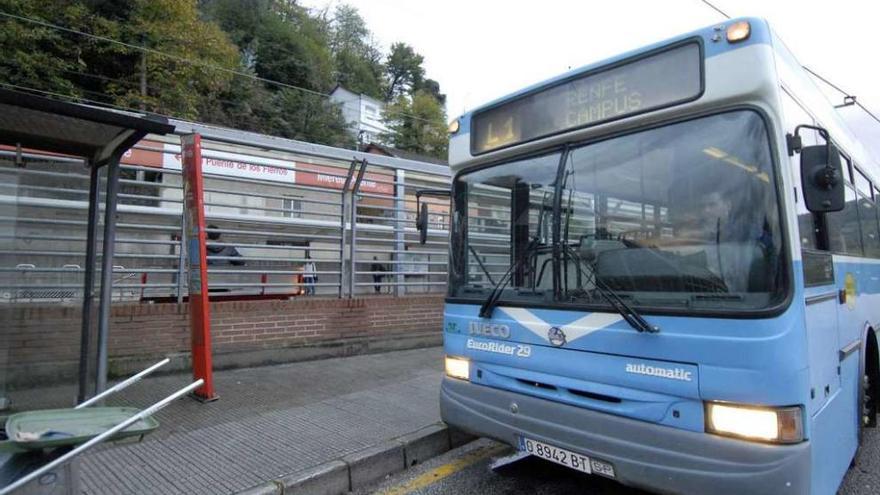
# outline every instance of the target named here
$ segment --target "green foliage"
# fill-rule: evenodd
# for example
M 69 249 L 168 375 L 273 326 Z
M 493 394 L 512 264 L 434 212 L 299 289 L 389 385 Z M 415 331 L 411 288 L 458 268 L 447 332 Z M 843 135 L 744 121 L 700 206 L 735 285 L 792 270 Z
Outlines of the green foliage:
M 0 48 L 4 54 L 3 82 L 128 108 L 144 108 L 154 112 L 197 119 L 199 100 L 214 97 L 225 88 L 231 78 L 230 73 L 208 67 L 233 68 L 238 60 L 237 50 L 216 25 L 201 20 L 194 1 L 160 0 L 109 1 L 92 3 L 68 1 L 32 1 L 0 0 L 1 11 L 78 30 L 167 53 L 170 57 L 147 53 L 145 62 L 147 86 L 146 95 L 141 92 L 142 51 L 122 45 L 83 37 L 76 34 L 5 18 L 0 29 Z M 197 60 L 198 65 L 182 59 Z
M 441 105 L 445 105 L 446 99 L 446 95 L 440 92 L 440 87 L 439 82 L 432 79 L 425 79 L 420 86 L 415 90 L 420 90 L 424 91 L 428 93 L 436 99 Z
M 334 58 L 330 48 L 330 34 L 325 21 L 294 2 L 279 0 L 212 0 L 203 7 L 207 16 L 222 26 L 239 45 L 241 52 L 240 71 L 249 73 L 257 77 L 282 84 L 257 81 L 241 76 L 235 77 L 220 100 L 206 105 L 203 115 L 217 124 L 319 143 L 353 147 L 354 138 L 348 133 L 340 110 L 321 94 L 328 92 L 334 84 Z
M 232 78 L 226 89 L 219 94 L 217 98 L 204 99 L 199 108 L 199 119 L 213 124 L 258 132 L 280 135 L 270 124 L 275 121 L 278 110 L 273 103 L 273 93 L 260 82 L 246 77 L 237 76 Z M 241 65 L 238 71 L 253 74 L 252 69 Z
M 244 53 L 252 54 L 260 25 L 264 17 L 270 10 L 270 0 L 206 0 L 201 2 L 201 9 L 204 16 L 218 24 L 231 40 Z
M 290 13 L 285 15 L 286 19 L 279 14 L 270 14 L 265 16 L 258 31 L 255 68 L 257 75 L 263 78 L 316 91 L 326 91 L 332 84 L 332 60 L 327 45 L 327 41 L 316 22 L 303 12 L 300 16 Z
M 423 56 L 415 52 L 413 48 L 402 42 L 393 43 L 387 61 L 387 79 L 386 100 L 392 101 L 404 94 L 410 93 L 420 89 L 423 82 L 425 72 L 422 66 L 424 60 Z
M 340 106 L 321 96 L 306 93 L 299 91 L 285 89 L 278 93 L 276 97 L 277 107 L 280 111 L 278 124 L 284 135 L 297 139 L 350 148 L 355 145 L 355 138 L 348 132 L 342 115 Z
M 23 23 L 7 18 L 1 18 L 0 24 L 0 71 L 3 83 L 49 91 L 69 96 L 82 96 L 83 92 L 74 84 L 73 76 L 82 69 L 81 52 L 80 46 L 66 33 L 46 27 Z M 75 2 L 55 2 L 43 0 L 0 0 L 0 10 L 13 15 L 34 18 L 44 21 L 63 21 L 66 25 L 79 26 L 84 24 L 85 9 Z M 46 13 L 51 13 L 51 17 L 47 17 Z
M 168 0 L 137 0 L 127 3 L 133 6 L 130 20 L 120 26 L 119 38 L 131 44 L 138 44 L 172 56 L 146 54 L 146 78 L 148 82 L 147 96 L 141 96 L 139 87 L 131 85 L 107 88 L 116 96 L 116 103 L 128 107 L 136 107 L 141 104 L 155 112 L 195 119 L 199 117 L 197 109 L 201 100 L 214 98 L 226 89 L 233 76 L 228 70 L 235 69 L 238 62 L 238 51 L 216 24 L 205 22 L 199 18 L 199 14 L 193 1 Z M 127 80 L 138 80 L 139 69 L 136 63 L 123 68 Z M 143 54 L 129 51 L 124 60 L 133 58 L 138 61 Z
M 405 43 L 394 43 L 386 57 L 357 9 L 344 3 L 331 10 L 311 11 L 293 0 L 0 0 L 0 11 L 120 41 L 114 43 L 24 21 L 0 17 L 0 82 L 102 103 L 325 144 L 353 147 L 356 140 L 343 119 L 341 108 L 324 96 L 337 85 L 390 103 L 385 118 L 391 130 L 385 139 L 405 149 L 440 156 L 446 152 L 444 97 L 436 80 L 425 79 L 424 58 Z
M 395 148 L 411 151 L 439 158 L 446 158 L 447 149 L 446 116 L 444 108 L 432 93 L 422 90 L 418 90 L 410 96 L 402 95 L 386 108 L 386 124 L 390 131 L 384 138 L 393 144 Z
M 382 56 L 381 52 L 372 41 L 371 34 L 365 22 L 357 10 L 353 7 L 344 4 L 337 7 L 329 24 L 330 38 L 330 48 L 334 56 L 336 67 L 336 82 L 347 89 L 379 99 L 383 98 L 382 83 L 384 68 L 381 62 Z
M 440 92 L 440 87 L 437 81 L 425 78 L 425 71 L 423 67 L 424 57 L 407 44 L 398 42 L 393 44 L 386 63 L 386 95 L 392 102 L 387 106 L 384 117 L 385 124 L 389 131 L 381 138 L 397 148 L 446 159 L 448 140 L 446 130 L 445 95 Z

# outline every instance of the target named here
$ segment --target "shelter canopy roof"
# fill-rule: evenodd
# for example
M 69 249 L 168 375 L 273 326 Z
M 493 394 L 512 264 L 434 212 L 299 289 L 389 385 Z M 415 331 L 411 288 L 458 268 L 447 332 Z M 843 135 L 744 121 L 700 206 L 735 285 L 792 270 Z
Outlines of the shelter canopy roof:
M 135 136 L 142 136 L 148 133 L 165 134 L 173 132 L 174 128 L 162 117 L 141 115 L 66 102 L 0 88 L 0 144 L 13 145 L 88 158 L 99 164 L 120 147 L 126 148 L 134 143 L 127 143 Z

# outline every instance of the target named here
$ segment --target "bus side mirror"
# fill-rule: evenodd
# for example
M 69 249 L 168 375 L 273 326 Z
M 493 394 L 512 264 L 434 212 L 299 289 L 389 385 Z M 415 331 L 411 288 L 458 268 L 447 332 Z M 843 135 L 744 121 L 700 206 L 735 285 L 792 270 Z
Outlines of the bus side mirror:
M 840 153 L 836 147 L 829 140 L 826 145 L 806 146 L 801 149 L 801 162 L 800 160 L 803 197 L 808 210 L 815 213 L 821 213 L 841 211 L 845 206 L 845 187 L 841 167 Z
M 428 228 L 428 207 L 427 203 L 421 203 L 419 212 L 418 213 L 417 224 L 417 228 L 419 232 L 419 241 L 422 245 L 426 244 L 427 240 Z
M 448 189 L 424 189 L 416 191 L 416 200 L 417 210 L 416 227 L 419 233 L 420 244 L 424 245 L 427 241 L 428 229 L 428 204 L 421 202 L 421 196 L 444 197 L 450 197 L 452 192 Z

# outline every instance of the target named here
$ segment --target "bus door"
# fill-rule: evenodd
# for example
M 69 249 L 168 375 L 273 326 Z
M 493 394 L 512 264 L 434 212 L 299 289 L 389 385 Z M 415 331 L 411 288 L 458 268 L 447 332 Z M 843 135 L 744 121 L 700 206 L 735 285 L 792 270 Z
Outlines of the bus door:
M 859 329 L 853 317 L 857 293 L 856 281 L 858 272 L 845 262 L 833 262 L 832 253 L 842 253 L 853 256 L 863 256 L 862 250 L 856 192 L 852 184 L 849 164 L 845 157 L 841 157 L 846 195 L 845 208 L 838 212 L 819 214 L 808 214 L 801 211 L 802 203 L 798 204 L 801 235 L 803 269 L 805 282 L 806 324 L 811 372 L 811 411 L 821 406 L 840 388 L 841 374 L 839 350 L 858 338 Z M 814 239 L 804 238 L 812 232 Z
M 835 271 L 829 243 L 828 226 L 828 216 L 823 214 L 813 214 L 806 209 L 801 190 L 800 155 L 794 154 L 791 158 L 790 164 L 795 186 L 795 198 L 805 291 L 805 317 L 810 375 L 810 401 L 807 408 L 810 417 L 819 411 L 841 384 L 838 373 L 839 327 L 839 289 L 835 282 Z M 815 124 L 812 118 L 790 94 L 783 90 L 781 99 L 785 117 L 787 132 L 793 133 L 796 126 L 802 124 Z M 810 129 L 800 133 L 804 147 L 820 144 L 820 138 Z
M 834 271 L 831 252 L 805 249 L 802 253 L 803 270 L 806 288 L 805 303 L 805 324 L 809 357 L 810 377 L 810 396 L 809 411 L 811 415 L 818 411 L 837 390 L 840 386 L 840 378 L 838 373 L 839 327 L 838 317 L 839 307 L 839 292 L 834 279 Z

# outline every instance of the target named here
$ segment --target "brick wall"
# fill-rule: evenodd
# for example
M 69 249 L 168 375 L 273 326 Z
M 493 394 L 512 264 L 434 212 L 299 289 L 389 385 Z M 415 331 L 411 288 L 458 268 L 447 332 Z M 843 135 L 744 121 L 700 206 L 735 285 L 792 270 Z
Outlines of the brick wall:
M 246 366 L 440 344 L 441 338 L 442 310 L 443 298 L 437 295 L 399 297 L 373 297 L 354 299 L 300 298 L 287 301 L 240 301 L 211 303 L 211 312 L 215 368 Z M 25 305 L 0 309 L 0 316 L 6 323 L 0 339 L 8 348 L 7 380 L 11 387 L 74 380 L 78 364 L 80 331 L 80 310 L 74 307 Z M 109 346 L 111 375 L 126 375 L 142 368 L 164 356 L 173 356 L 173 362 L 169 369 L 189 369 L 189 329 L 187 304 L 125 304 L 112 307 Z

